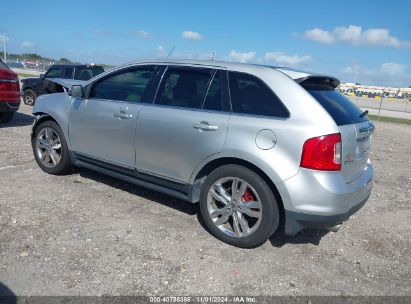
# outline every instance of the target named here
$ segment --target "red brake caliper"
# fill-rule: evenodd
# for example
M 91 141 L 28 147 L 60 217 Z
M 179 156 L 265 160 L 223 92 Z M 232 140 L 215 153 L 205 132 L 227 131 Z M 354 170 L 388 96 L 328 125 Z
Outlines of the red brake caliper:
M 254 199 L 253 195 L 250 191 L 246 191 L 242 198 L 244 198 L 242 199 L 246 202 L 254 201 Z

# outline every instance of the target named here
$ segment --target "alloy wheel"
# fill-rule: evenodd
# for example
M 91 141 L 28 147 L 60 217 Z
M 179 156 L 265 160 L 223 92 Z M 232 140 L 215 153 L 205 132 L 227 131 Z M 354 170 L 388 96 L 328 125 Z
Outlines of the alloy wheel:
M 52 168 L 59 164 L 62 155 L 61 142 L 60 138 L 55 130 L 49 127 L 44 127 L 38 134 L 36 140 L 36 151 L 39 159 L 43 165 L 49 168 Z
M 249 183 L 237 177 L 225 177 L 216 181 L 210 188 L 207 197 L 207 209 L 210 217 L 217 228 L 227 235 L 237 238 L 247 237 L 255 232 L 260 225 L 262 218 L 262 205 L 257 192 Z

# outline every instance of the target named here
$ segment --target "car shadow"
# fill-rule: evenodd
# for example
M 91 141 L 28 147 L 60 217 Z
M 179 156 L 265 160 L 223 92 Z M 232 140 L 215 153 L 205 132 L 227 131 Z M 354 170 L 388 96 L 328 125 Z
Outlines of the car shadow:
M 15 112 L 14 116 L 10 122 L 6 123 L 0 123 L 0 128 L 14 127 L 18 127 L 32 125 L 34 120 L 34 118 L 32 115 L 28 115 L 20 112 Z
M 331 231 L 323 229 L 313 230 L 302 230 L 294 236 L 289 236 L 284 233 L 284 228 L 280 227 L 269 239 L 270 243 L 275 247 L 280 248 L 287 244 L 310 244 L 318 246 L 322 237 L 323 237 Z
M 165 206 L 190 215 L 196 216 L 201 226 L 209 233 L 211 233 L 204 222 L 201 215 L 198 204 L 194 204 L 142 187 L 130 183 L 84 168 L 79 168 L 75 170 L 80 174 L 81 177 L 93 180 L 100 183 L 103 183 L 111 187 L 119 189 L 155 202 Z M 284 233 L 284 228 L 280 227 L 269 239 L 270 243 L 274 247 L 280 248 L 287 244 L 312 244 L 318 246 L 322 237 L 328 233 L 328 230 L 303 230 L 294 236 L 289 236 Z
M 94 181 L 105 184 L 111 187 L 119 189 L 155 202 L 161 204 L 165 206 L 185 213 L 189 215 L 193 215 L 197 214 L 197 204 L 193 204 L 152 190 L 129 183 L 103 174 L 98 173 L 94 171 L 84 168 L 78 168 L 77 170 L 82 177 L 94 180 Z
M 0 282 L 0 303 L 5 304 L 13 304 L 17 303 L 17 298 L 13 291 L 5 285 L 4 284 Z

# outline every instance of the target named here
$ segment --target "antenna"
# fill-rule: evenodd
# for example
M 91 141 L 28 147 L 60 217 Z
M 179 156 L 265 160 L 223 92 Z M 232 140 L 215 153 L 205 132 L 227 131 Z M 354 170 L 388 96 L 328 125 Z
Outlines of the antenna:
M 173 46 L 173 47 L 169 53 L 168 54 L 166 58 L 170 58 L 169 57 L 175 49 L 175 46 Z

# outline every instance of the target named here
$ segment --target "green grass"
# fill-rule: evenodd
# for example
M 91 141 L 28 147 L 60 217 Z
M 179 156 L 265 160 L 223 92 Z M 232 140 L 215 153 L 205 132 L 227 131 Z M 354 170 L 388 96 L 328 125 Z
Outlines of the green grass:
M 396 118 L 381 116 L 380 115 L 379 119 L 377 115 L 366 115 L 372 120 L 377 121 L 381 121 L 385 122 L 394 123 L 404 124 L 411 125 L 411 120 L 408 119 Z
M 26 77 L 24 78 L 29 77 L 40 77 L 33 74 L 23 73 L 18 73 L 16 74 L 20 77 Z

